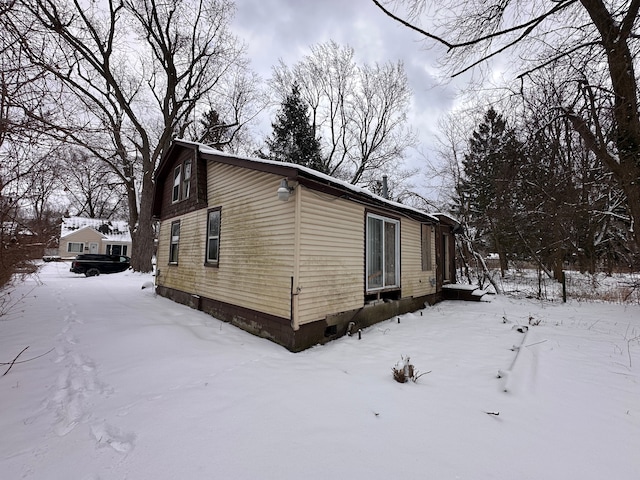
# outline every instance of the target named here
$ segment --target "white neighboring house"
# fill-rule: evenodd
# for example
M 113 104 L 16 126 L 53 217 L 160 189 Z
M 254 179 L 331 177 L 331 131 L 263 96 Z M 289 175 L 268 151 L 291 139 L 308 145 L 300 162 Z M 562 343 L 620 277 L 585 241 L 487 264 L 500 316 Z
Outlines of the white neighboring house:
M 70 257 L 85 253 L 108 254 L 130 256 L 131 252 L 131 238 L 128 223 L 124 221 L 79 217 L 62 218 L 59 252 L 59 257 Z

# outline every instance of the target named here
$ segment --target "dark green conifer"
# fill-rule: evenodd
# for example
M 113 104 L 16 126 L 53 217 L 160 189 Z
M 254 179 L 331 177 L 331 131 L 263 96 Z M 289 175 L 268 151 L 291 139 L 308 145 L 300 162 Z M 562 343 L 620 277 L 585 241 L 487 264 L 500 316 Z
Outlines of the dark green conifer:
M 274 123 L 272 123 L 273 131 L 272 136 L 266 140 L 269 151 L 268 158 L 284 162 L 295 163 L 326 173 L 326 167 L 323 162 L 319 142 L 315 135 L 315 130 L 310 123 L 307 107 L 301 97 L 298 85 L 294 83 L 292 90 L 283 103 Z

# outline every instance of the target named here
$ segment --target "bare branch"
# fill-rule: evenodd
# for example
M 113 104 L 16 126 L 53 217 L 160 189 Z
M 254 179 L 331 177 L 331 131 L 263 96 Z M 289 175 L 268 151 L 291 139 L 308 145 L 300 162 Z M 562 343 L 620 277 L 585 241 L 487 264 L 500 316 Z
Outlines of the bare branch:
M 5 376 L 11 369 L 16 362 L 16 361 L 24 351 L 25 351 L 30 347 L 28 346 L 21 350 L 19 354 L 8 364 L 9 366 L 2 376 Z
M 436 35 L 430 33 L 416 26 L 401 18 L 394 14 L 383 6 L 378 0 L 372 0 L 375 5 L 380 9 L 388 16 L 406 27 L 438 42 L 442 44 L 449 49 L 453 49 L 457 46 Z

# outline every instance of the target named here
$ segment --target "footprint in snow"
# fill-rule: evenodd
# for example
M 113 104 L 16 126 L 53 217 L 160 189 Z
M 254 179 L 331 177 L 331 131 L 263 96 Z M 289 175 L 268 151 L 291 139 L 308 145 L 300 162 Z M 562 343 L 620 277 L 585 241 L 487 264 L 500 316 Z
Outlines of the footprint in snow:
M 109 446 L 119 453 L 127 454 L 133 449 L 135 440 L 135 434 L 130 432 L 124 432 L 118 428 L 103 421 L 102 423 L 91 425 L 91 433 L 96 442 L 99 447 Z
M 92 397 L 97 394 L 109 396 L 113 390 L 101 382 L 96 374 L 96 367 L 92 360 L 77 353 L 68 353 L 58 358 L 67 362 L 64 370 L 59 376 L 57 380 L 54 393 L 49 403 L 56 415 L 55 432 L 60 436 L 65 436 L 70 432 L 80 423 L 86 423 L 91 417 L 90 405 Z

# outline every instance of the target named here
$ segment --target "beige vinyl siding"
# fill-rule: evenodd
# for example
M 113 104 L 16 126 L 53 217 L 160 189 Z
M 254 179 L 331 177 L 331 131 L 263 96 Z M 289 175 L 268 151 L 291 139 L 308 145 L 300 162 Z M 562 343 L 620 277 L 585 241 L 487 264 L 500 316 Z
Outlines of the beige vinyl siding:
M 167 220 L 160 223 L 157 239 L 156 266 L 158 274 L 157 280 L 160 285 L 165 285 L 165 275 L 168 270 L 167 266 L 169 261 L 169 251 L 171 228 L 171 221 Z
M 98 251 L 95 253 L 105 253 L 105 247 L 102 243 L 104 238 L 99 233 L 92 229 L 88 228 L 83 228 L 60 239 L 59 252 L 59 256 L 73 256 L 79 254 L 75 252 L 72 253 L 68 252 L 68 243 L 84 243 L 84 253 L 89 253 L 89 244 L 94 243 L 98 244 Z
M 220 247 L 218 267 L 204 267 L 205 256 L 207 215 L 207 208 L 163 221 L 159 243 L 158 266 L 168 273 L 160 276 L 160 283 L 165 286 L 200 295 L 220 301 L 289 319 L 291 302 L 291 279 L 293 275 L 294 251 L 294 193 L 288 202 L 279 201 L 276 194 L 281 178 L 275 175 L 209 162 L 208 167 L 208 207 L 221 207 Z M 171 221 L 181 220 L 178 266 L 167 266 Z
M 427 271 L 422 271 L 421 230 L 421 224 L 411 219 L 403 218 L 401 221 L 401 273 L 402 297 L 416 297 L 431 294 L 436 292 L 435 281 L 435 270 Z M 433 240 L 436 236 L 432 234 L 431 248 L 432 258 L 435 258 L 435 245 Z M 432 268 L 435 268 L 435 262 L 432 260 Z M 430 281 L 432 277 L 434 281 L 433 287 Z
M 299 234 L 300 254 L 299 277 L 296 285 L 299 289 L 298 300 L 299 325 L 324 318 L 329 314 L 360 308 L 364 301 L 364 208 L 360 205 L 329 195 L 306 189 L 298 189 L 302 194 L 300 215 L 301 221 Z
M 159 283 L 165 286 L 192 293 L 198 293 L 197 288 L 204 262 L 203 243 L 204 234 L 203 232 L 206 227 L 206 210 L 200 210 L 166 221 L 162 222 L 158 242 L 157 266 L 160 271 Z M 175 220 L 180 220 L 180 233 L 178 247 L 178 265 L 169 265 L 169 249 L 171 234 L 171 225 Z

